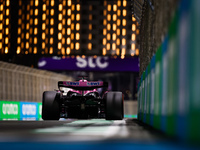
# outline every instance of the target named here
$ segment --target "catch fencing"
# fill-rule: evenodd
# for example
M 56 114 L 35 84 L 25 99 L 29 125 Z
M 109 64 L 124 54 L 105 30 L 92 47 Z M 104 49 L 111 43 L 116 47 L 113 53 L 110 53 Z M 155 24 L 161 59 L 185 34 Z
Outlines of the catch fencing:
M 7 101 L 22 101 L 37 102 L 41 102 L 42 100 L 42 95 L 43 91 L 49 91 L 47 90 L 53 91 L 51 90 L 57 89 L 57 85 L 58 81 L 64 81 L 68 80 L 69 81 L 73 80 L 73 78 L 69 76 L 56 73 L 48 71 L 41 70 L 23 66 L 4 62 L 0 61 L 0 100 Z
M 140 25 L 140 35 L 139 39 L 137 36 L 137 38 L 139 41 L 140 52 L 139 56 L 140 60 L 140 73 L 139 71 L 140 76 L 140 78 L 143 72 L 150 62 L 151 59 L 156 52 L 161 43 L 163 42 L 164 38 L 168 31 L 168 27 L 170 24 L 175 12 L 178 5 L 179 0 L 133 0 L 136 7 L 137 6 L 141 6 L 133 9 L 136 11 L 140 17 L 139 21 Z M 140 13 L 138 13 L 137 10 L 140 10 Z

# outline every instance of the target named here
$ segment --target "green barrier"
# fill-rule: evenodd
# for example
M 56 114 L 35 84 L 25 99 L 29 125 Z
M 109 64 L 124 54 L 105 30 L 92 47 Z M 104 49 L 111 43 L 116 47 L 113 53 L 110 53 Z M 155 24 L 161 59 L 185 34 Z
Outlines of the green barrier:
M 142 94 L 141 107 L 141 112 L 142 112 L 141 116 L 141 120 L 145 121 L 144 120 L 144 108 L 145 94 L 145 72 L 143 72 L 142 79 Z
M 140 86 L 139 87 L 138 96 L 139 94 L 138 99 L 138 119 L 141 120 L 142 120 L 142 85 L 143 77 L 141 77 L 139 84 Z
M 130 115 L 126 115 L 125 113 L 124 118 L 137 118 L 137 114 Z
M 189 117 L 189 111 L 190 97 L 191 81 L 191 72 L 190 68 L 193 66 L 190 66 L 190 52 L 192 49 L 189 40 L 192 39 L 190 35 L 190 30 L 186 30 L 190 25 L 189 17 L 190 18 L 193 16 L 188 15 L 188 9 L 190 6 L 189 1 L 185 1 L 183 2 L 182 2 L 179 10 L 178 31 L 177 36 L 178 34 L 178 52 L 179 50 L 178 63 L 179 61 L 178 68 L 179 71 L 178 76 L 178 97 L 177 108 L 176 129 L 176 135 L 180 138 L 185 140 L 189 138 L 189 122 L 190 124 Z
M 190 87 L 190 92 L 188 93 L 190 93 L 189 116 L 189 138 L 190 140 L 199 142 L 200 138 L 200 90 L 200 63 L 200 49 L 199 51 L 200 45 L 200 11 L 199 7 L 200 5 L 200 1 L 198 0 L 194 0 L 190 2 L 189 13 L 190 11 L 189 18 L 191 32 L 190 37 L 190 46 L 189 44 L 190 50 L 189 48 L 190 56 Z
M 19 120 L 20 116 L 20 102 L 12 102 L 4 101 L 0 101 L 0 120 Z
M 177 45 L 177 26 L 178 16 L 178 12 L 176 12 L 176 14 L 173 20 L 169 29 L 169 37 L 168 56 L 168 94 L 167 111 L 168 109 L 167 116 L 167 124 L 166 128 L 167 132 L 168 135 L 173 136 L 175 135 L 175 128 L 177 103 L 177 98 L 178 92 L 177 88 L 178 88 L 177 84 L 178 79 L 177 78 L 178 74 L 178 70 L 177 65 L 178 64 L 177 59 L 178 54 Z
M 155 94 L 155 54 L 152 58 L 150 65 L 151 67 L 151 74 L 150 72 L 151 76 L 150 84 L 151 88 L 150 101 L 150 125 L 153 126 L 154 116 L 154 108 Z
M 187 0 L 182 0 L 169 27 L 169 31 L 164 41 L 153 57 L 150 63 L 142 75 L 138 89 L 139 97 L 139 104 L 138 119 L 166 133 L 167 135 L 194 142 L 199 144 L 200 138 L 200 91 L 199 93 L 200 85 L 200 39 L 200 0 L 195 0 L 191 1 Z
M 154 109 L 154 122 L 153 126 L 157 129 L 160 129 L 161 125 L 161 94 L 162 90 L 161 81 L 161 65 L 162 67 L 161 60 L 161 56 L 162 52 L 161 54 L 162 47 L 159 47 L 158 51 L 157 49 L 156 58 L 155 74 L 155 94 Z
M 137 89 L 137 93 L 138 97 L 137 95 L 138 106 L 137 117 L 139 121 L 140 119 L 140 88 L 141 88 L 140 84 L 140 80 L 139 80 Z
M 146 71 L 147 73 L 147 100 L 146 104 L 147 102 L 146 107 L 146 123 L 149 124 L 150 124 L 150 100 L 151 96 L 150 91 L 151 87 L 149 86 L 151 86 L 150 82 L 151 78 L 151 76 L 150 72 L 151 68 L 150 64 L 149 64 Z
M 144 111 L 143 118 L 143 122 L 146 123 L 147 109 L 147 93 L 148 87 L 147 89 L 148 83 L 148 77 L 147 79 L 148 73 L 148 71 L 147 68 L 144 74 L 145 75 L 144 86 Z
M 0 120 L 27 120 L 35 118 L 33 119 L 41 120 L 42 103 L 30 102 L 24 102 L 6 101 L 0 101 Z M 37 115 L 34 115 L 35 114 Z
M 168 96 L 167 94 L 168 90 L 167 85 L 168 87 L 168 82 L 167 78 L 168 79 L 167 75 L 168 67 L 168 55 L 167 51 L 168 45 L 169 36 L 167 35 L 163 43 L 162 48 L 162 59 L 161 76 L 162 87 L 161 100 L 161 130 L 164 132 L 166 132 L 166 124 L 167 108 L 167 104 Z
M 42 116 L 42 103 L 38 103 L 38 120 L 41 120 Z

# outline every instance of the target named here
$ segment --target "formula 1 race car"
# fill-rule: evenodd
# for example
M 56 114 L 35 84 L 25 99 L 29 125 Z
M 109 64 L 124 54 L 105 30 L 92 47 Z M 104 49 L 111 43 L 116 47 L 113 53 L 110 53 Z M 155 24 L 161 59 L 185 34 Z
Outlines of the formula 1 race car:
M 104 118 L 107 120 L 122 120 L 124 116 L 124 110 L 123 106 L 124 104 L 124 100 L 122 92 L 109 92 L 105 91 L 102 97 L 97 90 L 97 88 L 108 88 L 108 82 L 98 81 L 88 81 L 83 78 L 78 81 L 58 81 L 58 90 L 54 91 L 46 91 L 43 93 L 42 108 L 42 120 L 58 120 L 61 118 L 76 118 L 80 119 L 95 118 Z M 63 91 L 62 88 L 68 88 L 70 89 L 66 92 Z

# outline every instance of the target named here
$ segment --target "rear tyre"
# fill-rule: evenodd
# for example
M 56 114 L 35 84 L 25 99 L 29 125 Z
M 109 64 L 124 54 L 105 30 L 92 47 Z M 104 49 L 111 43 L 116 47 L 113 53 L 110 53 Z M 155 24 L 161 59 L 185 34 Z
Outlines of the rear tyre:
M 43 93 L 42 108 L 42 119 L 45 120 L 59 120 L 60 116 L 59 103 L 57 97 L 57 93 L 54 91 L 46 91 Z
M 123 96 L 122 92 L 108 92 L 106 96 L 106 100 L 105 104 L 106 103 L 105 107 L 106 115 L 106 120 L 122 120 L 124 116 L 124 109 L 123 102 L 124 104 Z

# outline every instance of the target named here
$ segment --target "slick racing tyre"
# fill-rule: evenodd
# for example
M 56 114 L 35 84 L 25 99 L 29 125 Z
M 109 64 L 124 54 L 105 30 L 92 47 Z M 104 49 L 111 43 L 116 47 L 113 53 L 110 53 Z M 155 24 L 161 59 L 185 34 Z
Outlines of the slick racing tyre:
M 124 104 L 123 96 L 122 92 L 108 92 L 106 96 L 105 108 L 106 114 L 106 120 L 122 120 L 124 116 L 124 109 L 123 102 Z
M 57 93 L 54 91 L 46 91 L 43 93 L 42 108 L 42 119 L 45 120 L 59 120 L 60 116 L 59 103 L 57 99 Z

